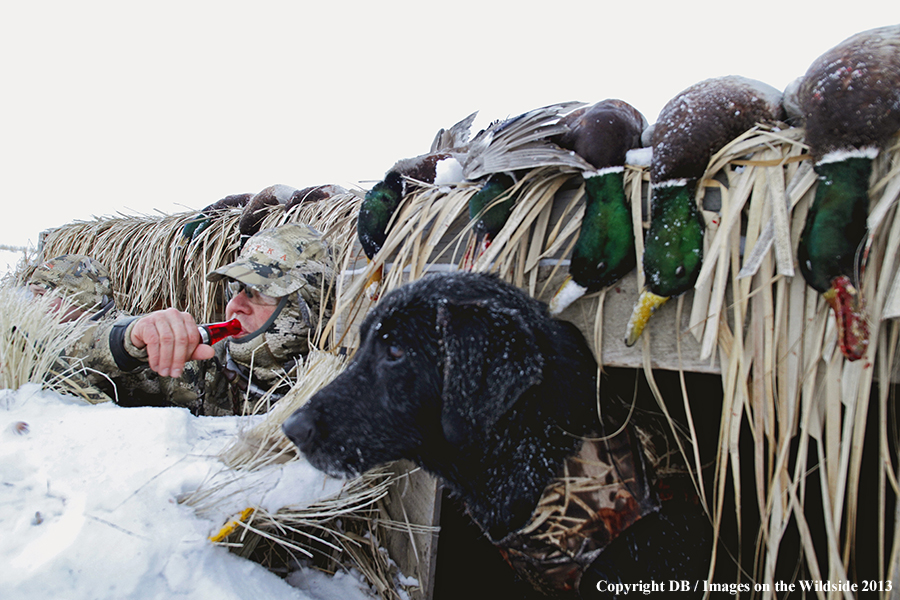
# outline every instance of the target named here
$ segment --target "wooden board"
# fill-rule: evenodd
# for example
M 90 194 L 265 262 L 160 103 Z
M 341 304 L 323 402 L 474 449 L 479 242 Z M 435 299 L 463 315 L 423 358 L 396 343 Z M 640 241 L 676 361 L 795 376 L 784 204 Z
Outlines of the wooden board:
M 407 461 L 400 461 L 394 465 L 396 472 L 407 475 L 391 488 L 384 506 L 392 523 L 408 523 L 410 527 L 390 527 L 386 542 L 388 553 L 397 564 L 404 575 L 417 581 L 419 586 L 410 590 L 412 600 L 429 600 L 433 597 L 435 571 L 438 545 L 441 497 L 440 486 L 434 478 Z

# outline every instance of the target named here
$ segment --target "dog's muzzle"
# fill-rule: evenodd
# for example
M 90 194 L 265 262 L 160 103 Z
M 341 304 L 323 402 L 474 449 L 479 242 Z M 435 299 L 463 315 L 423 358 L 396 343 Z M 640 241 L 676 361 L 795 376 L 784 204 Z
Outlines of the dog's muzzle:
M 310 411 L 301 408 L 295 411 L 282 425 L 282 429 L 285 434 L 298 448 L 304 455 L 309 456 L 314 448 L 315 433 L 316 429 L 315 420 Z
M 285 434 L 296 446 L 310 464 L 314 467 L 332 477 L 341 478 L 356 476 L 372 465 L 362 464 L 363 456 L 361 450 L 355 449 L 349 454 L 346 446 L 340 442 L 336 447 L 331 447 L 329 441 L 328 428 L 322 429 L 321 415 L 314 407 L 304 406 L 293 413 L 282 425 L 282 429 Z

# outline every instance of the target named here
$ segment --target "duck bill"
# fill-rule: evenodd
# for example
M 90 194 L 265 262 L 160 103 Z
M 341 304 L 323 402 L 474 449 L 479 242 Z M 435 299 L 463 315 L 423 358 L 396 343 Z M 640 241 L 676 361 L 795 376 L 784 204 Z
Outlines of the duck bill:
M 587 289 L 574 281 L 571 275 L 567 275 L 563 283 L 551 299 L 549 305 L 549 310 L 551 315 L 557 315 L 567 308 L 567 307 L 586 293 Z
M 641 293 L 635 305 L 627 327 L 626 333 L 625 344 L 630 347 L 633 346 L 640 336 L 650 318 L 669 298 L 669 296 L 659 296 L 645 289 Z
M 374 302 L 379 298 L 383 277 L 383 265 L 380 265 L 372 271 L 365 283 L 364 288 L 366 296 L 368 299 Z
M 822 295 L 833 309 L 836 321 L 838 337 L 842 353 L 848 360 L 853 361 L 860 359 L 865 355 L 869 342 L 868 322 L 865 314 L 864 303 L 859 291 L 850 282 L 849 278 L 845 276 L 838 276 L 832 282 L 832 287 Z
M 227 537 L 240 528 L 241 525 L 248 522 L 251 516 L 255 513 L 256 509 L 251 507 L 243 510 L 240 515 L 227 523 L 214 535 L 209 537 L 209 540 L 214 543 L 219 543 L 224 542 Z

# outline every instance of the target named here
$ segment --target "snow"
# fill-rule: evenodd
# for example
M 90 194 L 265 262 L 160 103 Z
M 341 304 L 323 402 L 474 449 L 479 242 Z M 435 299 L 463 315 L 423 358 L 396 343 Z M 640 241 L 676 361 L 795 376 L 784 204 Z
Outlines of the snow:
M 647 147 L 637 148 L 627 151 L 626 156 L 626 164 L 639 167 L 649 167 L 652 159 L 652 147 Z
M 202 512 L 180 501 L 206 481 L 221 479 L 226 471 L 217 456 L 251 420 L 239 417 L 195 417 L 181 408 L 123 408 L 113 404 L 87 405 L 74 398 L 42 390 L 32 383 L 15 390 L 0 390 L 0 530 L 0 562 L 7 566 L 0 573 L 4 599 L 62 598 L 73 600 L 188 598 L 202 600 L 276 599 L 353 600 L 371 599 L 373 594 L 357 572 L 329 576 L 303 567 L 287 578 L 295 587 L 260 566 L 208 541 L 236 512 L 254 504 L 272 511 L 330 495 L 342 485 L 300 461 L 271 467 L 224 489 L 235 493 L 230 504 L 223 501 Z
M 683 187 L 688 184 L 688 180 L 683 178 L 675 178 L 667 180 L 654 183 L 653 187 L 657 188 L 674 187 Z
M 463 173 L 463 165 L 454 157 L 450 157 L 439 161 L 435 164 L 435 176 L 434 185 L 439 186 L 461 182 L 465 180 Z

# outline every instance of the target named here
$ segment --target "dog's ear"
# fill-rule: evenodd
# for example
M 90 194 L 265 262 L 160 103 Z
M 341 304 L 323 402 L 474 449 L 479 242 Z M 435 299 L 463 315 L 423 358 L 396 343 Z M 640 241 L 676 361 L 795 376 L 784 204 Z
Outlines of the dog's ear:
M 437 310 L 437 326 L 442 348 L 443 362 L 442 426 L 446 439 L 455 446 L 462 446 L 466 440 L 480 439 L 489 431 L 501 416 L 511 409 L 523 391 L 541 381 L 543 362 L 532 329 L 518 311 L 481 303 L 452 304 L 440 303 Z

